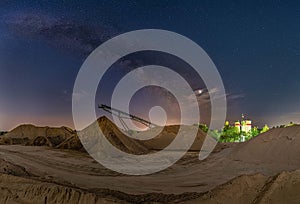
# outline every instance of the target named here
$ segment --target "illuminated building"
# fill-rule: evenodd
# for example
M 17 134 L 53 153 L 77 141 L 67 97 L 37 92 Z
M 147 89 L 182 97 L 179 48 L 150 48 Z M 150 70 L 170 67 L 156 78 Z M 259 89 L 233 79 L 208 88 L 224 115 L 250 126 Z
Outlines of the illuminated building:
M 237 121 L 238 122 L 235 122 L 234 126 L 238 129 L 239 133 L 241 129 L 241 125 L 239 121 Z
M 240 132 L 242 132 L 247 133 L 251 131 L 252 127 L 252 121 L 250 120 L 245 119 L 244 115 L 242 113 L 242 119 L 240 123 L 239 121 L 235 122 L 235 127 L 237 127 Z

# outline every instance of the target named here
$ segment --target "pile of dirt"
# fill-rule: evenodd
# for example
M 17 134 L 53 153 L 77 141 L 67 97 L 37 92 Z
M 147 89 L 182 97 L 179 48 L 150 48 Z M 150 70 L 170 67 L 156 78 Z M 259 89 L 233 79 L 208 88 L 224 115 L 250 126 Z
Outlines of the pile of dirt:
M 146 131 L 135 134 L 133 138 L 147 137 L 147 135 L 154 135 L 155 137 L 148 140 L 144 140 L 134 139 L 127 136 L 111 121 L 104 116 L 83 130 L 79 132 L 82 136 L 81 139 L 85 142 L 85 146 L 92 146 L 101 144 L 98 148 L 102 145 L 96 130 L 100 127 L 103 134 L 112 145 L 125 152 L 135 154 L 144 154 L 154 150 L 154 151 L 161 150 L 168 146 L 173 141 L 177 135 L 179 129 L 180 127 L 185 134 L 180 142 L 184 143 L 190 140 L 190 132 L 196 127 L 190 126 L 183 126 L 173 125 L 164 127 L 162 131 L 160 127 L 151 129 Z M 80 151 L 85 151 L 79 138 L 75 131 L 66 127 L 55 128 L 49 127 L 38 127 L 31 125 L 21 125 L 0 138 L 0 144 L 5 144 L 14 145 L 18 144 L 22 145 L 43 146 L 48 146 L 63 149 L 70 149 Z M 195 140 L 190 150 L 196 151 L 200 150 L 206 137 L 206 133 L 199 129 Z M 212 142 L 215 142 L 214 139 L 209 137 Z
M 65 127 L 56 128 L 48 127 L 37 127 L 33 125 L 21 125 L 14 129 L 8 133 L 0 137 L 0 144 L 5 145 L 16 145 L 39 146 L 46 146 L 53 147 L 61 149 L 70 149 L 80 151 L 85 151 L 79 138 L 75 130 Z M 101 142 L 95 142 L 100 138 L 97 134 L 96 129 L 100 127 L 103 133 L 110 143 L 122 151 L 135 154 L 140 154 L 147 153 L 148 149 L 142 144 L 137 140 L 128 137 L 113 123 L 109 119 L 105 117 L 101 117 L 95 122 L 80 132 L 86 142 L 91 142 L 92 145 L 102 145 Z
M 14 145 L 18 144 L 23 145 L 42 146 L 46 146 L 55 147 L 63 142 L 77 134 L 76 133 L 75 131 L 69 128 L 65 127 L 56 128 L 50 127 L 37 127 L 33 125 L 21 125 L 4 135 L 0 137 L 0 144 L 5 144 Z
M 102 143 L 96 138 L 97 132 L 97 128 L 100 127 L 103 134 L 112 145 L 116 147 L 120 150 L 128 153 L 137 154 L 144 154 L 150 151 L 158 151 L 163 149 L 169 145 L 175 138 L 180 128 L 183 133 L 183 137 L 181 139 L 181 143 L 188 143 L 190 140 L 190 136 L 193 131 L 197 132 L 196 138 L 190 150 L 195 151 L 199 151 L 201 148 L 206 137 L 206 133 L 194 126 L 184 126 L 175 125 L 167 126 L 162 129 L 161 127 L 152 128 L 146 131 L 136 133 L 130 137 L 126 136 L 112 121 L 105 117 L 102 117 L 85 129 L 79 133 L 84 136 L 80 138 L 85 142 L 85 146 L 91 146 L 95 145 L 95 142 L 91 142 L 92 138 L 99 143 Z M 214 139 L 208 136 L 208 142 L 216 143 Z M 151 138 L 147 140 L 139 139 L 142 138 L 147 138 Z
M 102 139 L 102 137 L 99 137 L 98 133 L 99 126 L 101 129 L 102 133 L 110 143 L 111 144 L 120 150 L 124 152 L 135 154 L 144 154 L 149 152 L 148 148 L 145 146 L 138 140 L 133 139 L 127 136 L 112 122 L 107 118 L 103 116 L 83 130 L 79 133 L 82 142 L 84 142 L 85 146 L 85 147 L 89 147 L 90 150 L 93 149 L 99 150 L 99 148 L 107 148 L 104 143 Z
M 186 143 L 190 140 L 191 134 L 195 129 L 197 127 L 193 126 L 189 126 L 183 125 L 182 126 L 176 125 L 169 125 L 171 126 L 166 126 L 162 129 L 163 128 L 159 127 L 152 128 L 146 131 L 140 132 L 134 135 L 135 138 L 140 138 L 144 137 L 148 138 L 152 136 L 155 136 L 151 139 L 147 140 L 142 140 L 142 142 L 148 149 L 155 150 L 161 150 L 168 146 L 174 140 L 177 135 L 180 128 L 181 128 L 181 130 L 184 134 L 181 140 L 182 143 Z M 198 128 L 196 137 L 190 149 L 192 151 L 200 151 L 200 150 L 203 145 L 205 138 L 207 137 L 209 141 L 207 142 L 215 142 L 215 140 L 200 129 L 199 130 Z
M 294 170 L 300 168 L 300 126 L 293 126 L 289 127 L 283 128 L 278 128 L 272 129 L 244 143 L 237 145 L 232 152 L 230 156 L 232 159 L 242 161 L 247 163 L 268 164 L 273 164 L 276 169 L 289 170 Z

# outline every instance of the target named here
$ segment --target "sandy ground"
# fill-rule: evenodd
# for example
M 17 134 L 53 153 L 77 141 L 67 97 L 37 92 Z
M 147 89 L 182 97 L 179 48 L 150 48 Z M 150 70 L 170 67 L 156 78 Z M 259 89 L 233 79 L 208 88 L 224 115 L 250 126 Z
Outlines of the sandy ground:
M 52 147 L 42 146 L 0 145 L 0 174 L 1 178 L 0 189 L 3 203 L 27 203 L 31 200 L 35 203 L 177 203 L 181 202 L 190 203 L 300 203 L 300 171 L 299 145 L 300 141 L 300 126 L 281 129 L 274 129 L 247 142 L 236 144 L 219 144 L 213 153 L 203 161 L 198 160 L 198 151 L 189 152 L 173 166 L 161 172 L 145 176 L 129 176 L 120 174 L 107 169 L 96 162 L 86 153 L 72 150 L 56 149 Z
M 57 150 L 46 147 L 24 146 L 13 145 L 9 146 L 0 146 L 0 157 L 5 160 L 26 169 L 26 172 L 34 177 L 48 181 L 80 187 L 86 189 L 107 188 L 133 194 L 140 194 L 156 192 L 169 194 L 172 193 L 195 192 L 202 192 L 235 176 L 231 170 L 225 170 L 226 166 L 224 162 L 218 162 L 218 157 L 221 156 L 217 154 L 211 159 L 215 162 L 198 162 L 197 153 L 191 153 L 178 163 L 169 169 L 153 175 L 145 176 L 131 176 L 121 175 L 105 168 L 84 153 L 66 150 Z M 223 173 L 228 172 L 227 175 Z M 226 153 L 225 150 L 222 154 Z
M 231 146 L 221 148 L 221 150 L 211 155 L 206 161 L 198 161 L 198 153 L 190 153 L 172 167 L 162 172 L 147 176 L 129 176 L 121 175 L 106 169 L 84 153 L 67 150 L 60 150 L 42 147 L 10 145 L 8 146 L 0 146 L 0 158 L 15 165 L 11 170 L 10 175 L 19 174 L 14 172 L 16 167 L 24 169 L 25 173 L 20 175 L 31 180 L 56 184 L 95 193 L 103 196 L 103 191 L 109 190 L 108 194 L 115 199 L 119 199 L 130 203 L 133 199 L 137 199 L 137 204 L 145 198 L 143 197 L 137 197 L 133 198 L 129 195 L 139 195 L 148 194 L 146 197 L 154 196 L 153 193 L 157 193 L 155 200 L 163 202 L 168 201 L 187 201 L 199 197 L 204 193 L 241 175 L 250 175 L 258 173 L 262 173 L 267 176 L 274 176 L 282 171 L 279 169 L 275 169 L 273 165 L 258 165 L 254 163 L 247 163 L 229 158 L 230 155 L 235 148 Z M 115 191 L 125 193 L 115 197 Z M 178 197 L 174 196 L 170 196 L 170 194 L 178 194 Z M 169 195 L 168 199 L 161 194 Z

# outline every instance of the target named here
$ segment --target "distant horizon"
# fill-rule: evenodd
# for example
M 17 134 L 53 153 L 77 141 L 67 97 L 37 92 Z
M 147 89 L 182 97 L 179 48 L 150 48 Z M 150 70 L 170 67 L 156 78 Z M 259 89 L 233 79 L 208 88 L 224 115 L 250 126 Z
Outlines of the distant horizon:
M 60 124 L 54 123 L 53 125 L 51 124 L 42 123 L 30 122 L 22 122 L 8 129 L 0 129 L 0 131 L 4 132 L 8 132 L 20 126 L 25 125 L 32 125 L 36 127 L 51 127 L 55 128 L 66 127 L 75 130 L 74 128 L 73 121 L 72 124 L 73 125 L 63 124 L 64 123 Z M 258 126 L 254 123 L 253 127 L 257 127 L 260 129 L 265 125 L 267 125 L 271 128 L 283 125 L 287 125 L 291 123 L 289 122 L 292 122 L 297 125 L 300 124 L 300 123 L 292 121 L 290 121 L 288 122 L 274 125 L 266 124 L 265 124 Z M 172 123 L 174 124 L 168 124 L 164 126 L 181 125 L 191 125 L 193 124 L 188 124 Z M 109 117 L 105 115 L 101 115 L 103 116 L 98 117 L 98 119 L 102 117 L 106 117 L 108 119 L 112 122 L 113 122 L 112 118 Z M 226 120 L 229 121 L 230 125 L 234 125 L 234 121 L 235 122 L 239 120 Z M 207 125 L 206 123 L 202 123 L 202 124 L 206 124 Z M 75 131 L 79 131 L 81 130 L 77 130 Z M 87 125 L 85 128 L 88 127 Z M 250 118 L 249 118 L 250 120 L 252 119 Z M 92 124 L 92 123 L 93 122 L 89 123 Z M 251 121 L 254 122 L 256 121 Z

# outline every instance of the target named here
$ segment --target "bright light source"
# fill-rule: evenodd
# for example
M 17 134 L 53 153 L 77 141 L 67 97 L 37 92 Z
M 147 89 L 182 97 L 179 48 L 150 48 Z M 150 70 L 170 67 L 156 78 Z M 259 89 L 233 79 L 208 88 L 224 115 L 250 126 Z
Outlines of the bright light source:
M 198 92 L 198 94 L 202 94 L 204 92 L 200 89 L 196 92 Z

